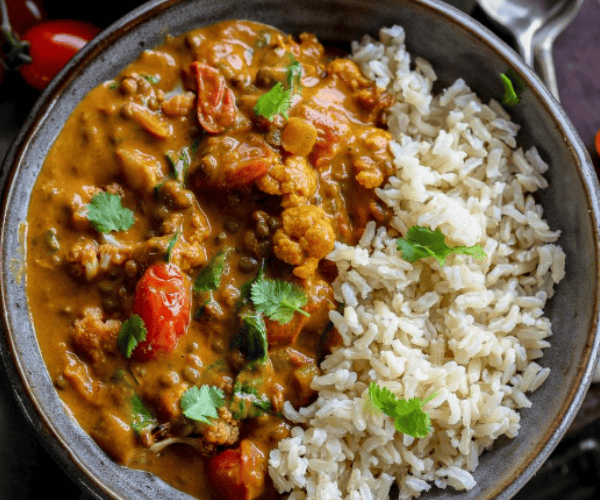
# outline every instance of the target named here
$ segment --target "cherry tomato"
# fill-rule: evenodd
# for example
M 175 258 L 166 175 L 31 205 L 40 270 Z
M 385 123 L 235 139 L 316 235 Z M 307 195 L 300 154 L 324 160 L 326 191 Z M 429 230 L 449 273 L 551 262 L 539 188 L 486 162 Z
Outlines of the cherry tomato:
M 209 458 L 207 462 L 206 472 L 209 484 L 217 498 L 221 500 L 254 500 L 264 493 L 266 460 L 261 450 L 248 440 L 242 440 L 237 448 L 224 450 Z
M 598 155 L 600 156 L 600 129 L 599 129 L 596 135 L 595 140 L 595 147 Z
M 232 91 L 227 85 L 223 76 L 213 67 L 203 63 L 195 62 L 191 66 L 192 73 L 195 75 L 198 89 L 197 102 L 197 111 L 199 123 L 207 132 L 215 134 L 223 132 L 225 128 L 234 122 L 236 113 L 235 98 Z
M 30 43 L 29 53 L 32 59 L 31 63 L 23 64 L 19 70 L 23 78 L 29 85 L 38 90 L 43 90 L 53 78 L 81 48 L 102 30 L 98 27 L 86 22 L 75 20 L 47 20 L 34 25 L 23 34 L 22 39 Z
M 132 358 L 138 361 L 146 361 L 155 357 L 161 353 L 168 353 L 174 350 L 180 337 L 184 335 L 190 322 L 191 300 L 191 284 L 188 277 L 184 275 L 176 265 L 167 263 L 159 263 L 149 266 L 137 284 L 134 295 L 133 312 L 141 317 L 147 329 L 147 334 L 145 340 L 139 343 L 132 353 Z

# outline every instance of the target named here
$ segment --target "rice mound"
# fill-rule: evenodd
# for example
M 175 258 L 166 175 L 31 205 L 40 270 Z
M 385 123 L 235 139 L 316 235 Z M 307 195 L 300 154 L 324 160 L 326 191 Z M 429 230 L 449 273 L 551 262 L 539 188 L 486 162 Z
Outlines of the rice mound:
M 397 482 L 401 499 L 416 498 L 433 486 L 467 491 L 476 485 L 473 475 L 480 454 L 503 435 L 514 439 L 520 428 L 519 409 L 532 406 L 526 394 L 537 389 L 550 373 L 538 363 L 551 335 L 551 324 L 542 309 L 564 274 L 565 255 L 557 244 L 560 232 L 550 230 L 531 194 L 548 185 L 543 176 L 548 167 L 534 147 L 524 153 L 514 140 L 519 128 L 496 100 L 484 105 L 461 78 L 438 95 L 431 95 L 435 72 L 423 58 L 411 59 L 405 48 L 403 27 L 382 28 L 379 41 L 367 37 L 352 46 L 352 56 L 366 75 L 397 98 L 388 118 L 395 173 L 377 194 L 395 212 L 389 231 L 370 222 L 357 247 L 338 243 L 328 258 L 335 262 L 340 273 L 334 285 L 337 300 L 345 304 L 343 312 L 331 311 L 330 316 L 344 343 L 321 363 L 323 372 L 311 385 L 319 394 L 316 402 L 297 411 L 287 402 L 283 413 L 296 426 L 270 455 L 269 472 L 279 493 L 290 492 L 289 500 L 388 499 L 392 483 Z M 397 432 L 391 418 L 364 409 L 370 382 L 388 387 L 399 398 L 436 396 L 423 408 L 431 416 L 432 433 L 420 440 Z M 443 268 L 433 259 L 411 263 L 402 259 L 395 240 L 414 224 L 441 229 L 452 246 L 481 244 L 488 256 L 484 261 L 461 255 L 448 258 Z

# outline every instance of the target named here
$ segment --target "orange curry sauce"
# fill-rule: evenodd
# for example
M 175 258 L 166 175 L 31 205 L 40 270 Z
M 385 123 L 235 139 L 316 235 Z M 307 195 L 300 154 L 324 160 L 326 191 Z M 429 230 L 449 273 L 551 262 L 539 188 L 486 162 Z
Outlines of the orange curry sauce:
M 32 195 L 28 221 L 28 296 L 36 331 L 49 372 L 68 411 L 112 459 L 126 466 L 151 471 L 175 487 L 195 496 L 245 500 L 277 498 L 267 470 L 269 452 L 291 429 L 281 413 L 285 400 L 298 409 L 316 396 L 309 386 L 321 359 L 338 341 L 327 314 L 338 306 L 331 286 L 336 270 L 325 258 L 337 240 L 355 244 L 369 219 L 385 223 L 389 215 L 373 193 L 389 174 L 391 155 L 382 116 L 393 100 L 363 76 L 355 62 L 329 55 L 313 35 L 305 33 L 295 39 L 263 24 L 230 20 L 169 39 L 161 46 L 144 52 L 114 79 L 95 88 L 76 108 L 49 153 Z M 177 271 L 192 300 L 179 337 L 147 359 L 127 358 L 119 346 L 119 332 L 134 310 L 136 287 L 150 266 L 168 265 Z M 269 352 L 266 361 L 250 363 L 236 338 L 243 332 L 241 316 L 253 304 L 241 296 L 243 285 L 256 277 L 262 268 L 268 278 L 292 282 L 302 289 L 307 299 L 303 314 L 296 312 L 286 325 L 265 317 Z M 116 194 L 135 219 L 130 229 L 101 233 L 90 223 L 88 206 L 98 193 Z M 181 396 L 194 385 L 220 388 L 226 402 L 208 424 L 186 418 L 181 407 Z M 257 100 L 278 83 L 292 95 L 290 109 L 269 119 L 256 113 Z M 227 249 L 219 287 L 208 292 L 191 292 L 192 284 L 218 253 Z M 148 419 L 139 415 L 141 405 Z

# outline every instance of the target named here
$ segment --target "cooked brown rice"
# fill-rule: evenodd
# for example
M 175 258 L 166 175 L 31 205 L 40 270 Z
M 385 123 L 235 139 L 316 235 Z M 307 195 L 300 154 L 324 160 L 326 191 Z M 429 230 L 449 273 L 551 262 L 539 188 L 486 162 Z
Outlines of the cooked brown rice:
M 496 100 L 484 105 L 461 78 L 438 95 L 431 94 L 436 75 L 428 62 L 405 52 L 403 27 L 382 28 L 379 42 L 368 37 L 353 46 L 353 57 L 365 74 L 396 97 L 387 122 L 395 140 L 391 144 L 396 172 L 377 194 L 395 213 L 389 230 L 370 223 L 357 247 L 338 243 L 329 258 L 336 263 L 340 274 L 334 285 L 337 300 L 346 304 L 343 313 L 331 312 L 330 317 L 343 339 L 343 345 L 322 362 L 323 374 L 312 382 L 319 396 L 313 404 L 297 411 L 286 402 L 285 416 L 298 425 L 270 456 L 270 474 L 279 492 L 291 492 L 289 499 L 388 499 L 391 485 L 397 481 L 401 499 L 415 498 L 433 486 L 467 491 L 475 486 L 473 475 L 480 454 L 502 435 L 514 438 L 520 429 L 519 409 L 532 405 L 526 394 L 539 388 L 550 372 L 538 364 L 551 334 L 550 320 L 543 314 L 544 305 L 563 276 L 565 255 L 555 243 L 560 233 L 549 228 L 531 193 L 547 185 L 543 175 L 548 168 L 534 147 L 524 152 L 515 140 L 519 128 Z M 373 380 L 402 398 L 437 396 L 424 407 L 432 419 L 432 433 L 420 440 L 396 432 L 391 418 L 364 411 L 365 397 Z M 488 256 L 484 261 L 457 255 L 441 267 L 432 259 L 410 263 L 402 259 L 395 240 L 414 224 L 440 229 L 453 245 L 482 245 Z

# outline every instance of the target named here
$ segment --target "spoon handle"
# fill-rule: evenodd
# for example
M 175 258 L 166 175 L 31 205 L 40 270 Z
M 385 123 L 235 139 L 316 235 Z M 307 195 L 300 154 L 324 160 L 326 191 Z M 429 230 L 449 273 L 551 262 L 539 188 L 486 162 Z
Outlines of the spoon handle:
M 557 38 L 572 21 L 576 16 L 584 0 L 568 0 L 562 3 L 561 7 L 539 30 L 532 39 L 533 55 L 534 63 L 532 67 L 540 76 L 545 83 L 547 87 L 556 99 L 560 101 L 559 92 L 554 65 L 553 52 L 554 43 Z
M 546 38 L 534 46 L 534 67 L 536 71 L 540 76 L 548 89 L 556 99 L 559 102 L 560 98 L 553 58 L 553 52 L 554 38 Z

